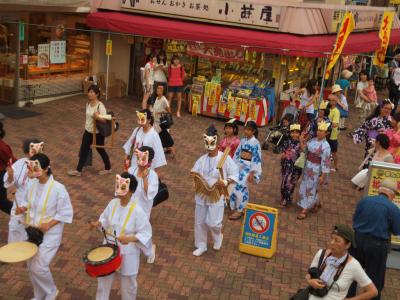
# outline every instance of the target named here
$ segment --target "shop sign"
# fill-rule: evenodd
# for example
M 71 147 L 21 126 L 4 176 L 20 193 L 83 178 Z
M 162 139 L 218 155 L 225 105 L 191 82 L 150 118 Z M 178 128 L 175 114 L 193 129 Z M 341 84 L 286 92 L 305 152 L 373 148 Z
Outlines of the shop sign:
M 66 63 L 66 41 L 51 41 L 50 46 L 50 63 L 53 64 L 62 64 Z
M 382 19 L 381 27 L 379 33 L 379 37 L 381 41 L 381 45 L 379 49 L 376 50 L 373 61 L 373 64 L 381 67 L 384 65 L 386 56 L 387 49 L 389 45 L 391 30 L 395 13 L 393 12 L 385 12 Z
M 106 40 L 106 54 L 107 56 L 111 56 L 112 54 L 112 41 L 113 40 L 110 39 Z
M 175 18 L 190 19 L 201 21 L 209 21 L 219 23 L 224 23 L 244 27 L 254 27 L 259 29 L 278 28 L 281 11 L 281 7 L 261 4 L 257 1 L 253 1 L 255 2 L 240 0 L 153 0 L 121 0 L 121 7 L 128 10 L 143 13 L 154 14 L 168 16 Z
M 336 42 L 331 55 L 328 61 L 327 68 L 325 76 L 325 79 L 329 79 L 331 71 L 340 56 L 341 53 L 350 34 L 353 30 L 355 25 L 354 22 L 353 14 L 350 12 L 346 12 L 338 32 Z
M 40 68 L 49 68 L 50 44 L 38 44 L 38 52 L 37 67 Z
M 88 0 L 39 0 L 41 1 L 36 1 L 35 5 L 40 6 L 56 6 L 75 7 L 90 7 L 92 1 Z M 31 0 L 0 0 L 0 4 L 4 4 L 23 5 L 27 5 L 31 6 L 33 4 Z
M 25 37 L 25 28 L 24 24 L 25 25 L 23 21 L 20 21 L 19 24 L 19 39 L 20 41 L 24 41 Z
M 383 13 L 382 11 L 354 11 L 353 14 L 354 16 L 355 26 L 354 30 L 358 30 L 377 29 L 379 28 L 380 23 Z M 332 15 L 331 22 L 332 22 L 330 27 L 328 24 L 328 28 L 330 28 L 330 33 L 337 32 L 337 31 L 346 12 L 347 11 L 341 10 L 331 10 L 330 12 Z
M 400 0 L 390 0 L 390 4 L 394 4 L 395 5 L 400 4 Z
M 379 189 L 381 182 L 385 179 L 390 179 L 396 181 L 397 183 L 398 190 L 400 190 L 400 168 L 398 164 L 387 163 L 381 162 L 371 162 L 369 172 L 369 182 L 367 188 L 367 195 L 379 195 Z M 392 244 L 400 245 L 400 236 L 392 236 L 391 240 Z M 393 201 L 399 208 L 400 206 L 400 195 L 396 195 Z
M 225 61 L 234 62 L 240 62 L 244 60 L 243 50 L 231 49 L 223 48 L 210 46 L 206 44 L 200 43 L 187 43 L 187 52 L 189 55 L 202 57 L 207 58 L 211 60 Z

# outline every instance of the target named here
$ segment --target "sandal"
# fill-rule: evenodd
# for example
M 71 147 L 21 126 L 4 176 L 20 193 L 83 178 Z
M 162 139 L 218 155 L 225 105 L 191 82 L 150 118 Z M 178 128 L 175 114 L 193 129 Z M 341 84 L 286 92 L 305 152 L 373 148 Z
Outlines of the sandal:
M 322 207 L 323 206 L 319 203 L 315 204 L 311 210 L 312 213 L 317 213 Z
M 237 220 L 241 218 L 243 216 L 243 212 L 236 211 L 234 212 L 229 216 L 229 220 Z
M 303 220 L 307 218 L 307 211 L 308 210 L 304 209 L 297 215 L 297 219 L 299 220 Z

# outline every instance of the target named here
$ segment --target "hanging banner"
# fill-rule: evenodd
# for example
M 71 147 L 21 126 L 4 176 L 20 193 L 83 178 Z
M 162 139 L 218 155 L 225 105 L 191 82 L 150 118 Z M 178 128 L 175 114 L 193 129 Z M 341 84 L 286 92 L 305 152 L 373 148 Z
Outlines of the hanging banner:
M 353 30 L 355 26 L 355 23 L 353 15 L 351 12 L 346 12 L 343 19 L 340 27 L 338 33 L 335 45 L 332 52 L 331 56 L 328 61 L 327 69 L 325 75 L 325 79 L 329 79 L 331 71 L 336 63 L 342 52 L 346 42 L 350 34 Z
M 379 66 L 383 66 L 385 61 L 387 49 L 389 44 L 391 31 L 392 26 L 395 13 L 393 12 L 386 11 L 383 16 L 379 33 L 379 37 L 381 41 L 381 45 L 379 49 L 376 50 L 373 61 L 373 64 Z
M 218 47 L 215 47 L 200 43 L 187 43 L 187 54 L 192 56 L 196 56 L 206 58 L 212 60 L 224 61 L 231 62 L 240 62 L 244 60 L 243 51 L 238 49 L 230 49 Z

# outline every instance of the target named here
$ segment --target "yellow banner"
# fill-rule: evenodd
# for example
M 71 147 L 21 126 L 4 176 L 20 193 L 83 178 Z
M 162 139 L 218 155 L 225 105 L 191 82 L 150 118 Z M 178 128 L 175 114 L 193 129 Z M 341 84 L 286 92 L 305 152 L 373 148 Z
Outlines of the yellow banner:
M 355 26 L 355 23 L 353 15 L 351 12 L 346 12 L 344 16 L 340 27 L 338 33 L 335 46 L 332 52 L 331 56 L 328 61 L 327 69 L 325 75 L 325 79 L 329 79 L 331 71 L 336 63 L 342 52 L 346 42 L 350 34 L 353 30 Z
M 373 64 L 378 66 L 382 66 L 384 65 L 387 49 L 389 45 L 391 30 L 394 17 L 395 13 L 393 12 L 386 11 L 383 16 L 379 34 L 379 37 L 381 41 L 381 44 L 380 48 L 376 50 L 373 61 Z

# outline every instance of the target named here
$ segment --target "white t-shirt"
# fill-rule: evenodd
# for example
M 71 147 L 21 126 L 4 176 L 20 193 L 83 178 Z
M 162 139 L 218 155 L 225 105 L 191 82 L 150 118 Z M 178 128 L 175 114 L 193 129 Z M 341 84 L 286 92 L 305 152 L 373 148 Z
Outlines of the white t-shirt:
M 94 106 L 93 107 L 89 104 L 86 105 L 86 113 L 85 130 L 89 132 L 89 133 L 93 133 L 94 120 L 93 117 L 94 113 L 97 112 L 101 115 L 106 115 L 107 113 L 106 109 L 103 103 L 101 102 L 100 102 Z M 98 131 L 96 128 L 96 133 L 98 133 Z
M 359 81 L 357 84 L 357 99 L 356 103 L 362 103 L 365 101 L 361 98 L 360 94 L 362 90 L 368 87 L 368 83 L 367 81 L 365 82 Z
M 154 85 L 154 65 L 149 62 L 147 64 L 146 62 L 145 69 L 145 74 L 149 69 L 148 82 L 150 85 Z M 145 75 L 145 85 L 146 84 L 147 84 L 146 80 L 147 80 Z
M 167 108 L 169 107 L 169 103 L 165 96 L 163 96 L 159 98 L 157 97 L 152 109 L 153 110 L 154 122 L 153 126 L 155 130 L 159 133 L 161 131 L 160 124 L 160 118 L 162 114 L 167 112 Z
M 154 81 L 159 82 L 167 82 L 167 78 L 165 73 L 163 69 L 165 67 L 164 64 L 160 63 L 162 64 L 158 64 L 155 66 L 154 75 Z
M 344 268 L 338 280 L 334 284 L 326 296 L 322 298 L 310 295 L 309 300 L 322 300 L 320 299 L 329 300 L 340 300 L 345 299 L 348 291 L 353 281 L 356 281 L 359 287 L 364 288 L 372 282 L 361 266 L 359 262 L 353 257 L 351 257 Z M 312 262 L 310 267 L 317 267 L 322 250 L 320 249 L 315 256 Z M 329 287 L 331 283 L 330 281 Z
M 311 99 L 314 96 L 312 95 L 308 95 L 308 91 L 306 89 L 303 94 L 300 96 L 301 102 L 300 100 L 300 105 L 301 107 L 305 107 Z M 306 109 L 306 113 L 310 113 L 313 114 L 314 112 L 314 103 L 313 103 L 308 107 Z

